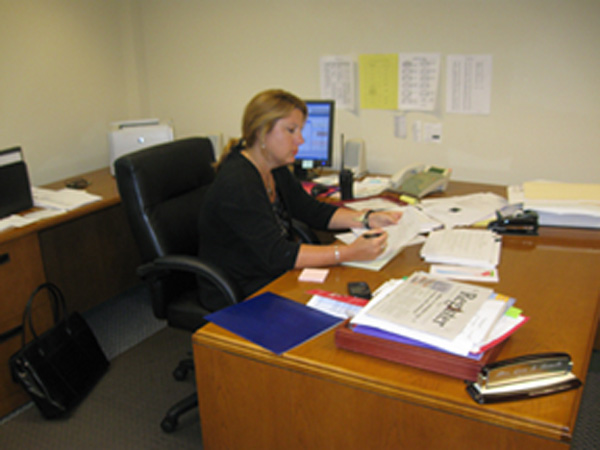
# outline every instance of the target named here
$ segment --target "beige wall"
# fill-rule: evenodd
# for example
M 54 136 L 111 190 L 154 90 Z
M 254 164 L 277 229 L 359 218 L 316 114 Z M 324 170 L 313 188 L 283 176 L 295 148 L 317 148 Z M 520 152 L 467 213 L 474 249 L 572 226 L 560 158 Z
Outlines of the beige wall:
M 0 29 L 0 149 L 20 144 L 23 148 L 33 184 L 41 184 L 75 174 L 107 165 L 107 123 L 126 114 L 131 102 L 128 98 L 126 65 L 124 63 L 119 1 L 35 0 L 0 0 L 0 15 L 2 22 Z
M 455 179 L 506 183 L 541 177 L 567 181 L 600 182 L 600 119 L 600 53 L 595 49 L 600 41 L 600 3 L 596 0 L 361 0 L 20 0 L 0 0 L 0 12 L 5 24 L 0 31 L 0 149 L 16 144 L 23 145 L 34 183 L 42 183 L 108 164 L 106 133 L 110 121 L 143 117 L 172 118 L 177 137 L 206 133 L 221 133 L 225 136 L 238 136 L 241 110 L 252 95 L 263 88 L 284 87 L 306 98 L 319 96 L 319 57 L 326 55 L 358 55 L 364 53 L 439 52 L 443 58 L 450 53 L 493 54 L 492 112 L 488 117 L 445 114 L 445 94 L 442 88 L 439 110 L 432 114 L 407 113 L 409 128 L 414 120 L 443 123 L 442 144 L 421 144 L 393 137 L 393 111 L 337 111 L 336 132 L 366 140 L 369 170 L 390 173 L 415 160 L 453 167 Z

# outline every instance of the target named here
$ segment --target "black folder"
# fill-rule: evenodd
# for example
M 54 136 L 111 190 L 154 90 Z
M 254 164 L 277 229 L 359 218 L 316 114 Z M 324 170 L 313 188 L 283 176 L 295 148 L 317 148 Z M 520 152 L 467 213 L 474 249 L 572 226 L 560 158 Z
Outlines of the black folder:
M 0 218 L 31 208 L 33 203 L 29 178 L 27 168 L 23 158 L 22 152 L 20 147 L 17 147 L 0 151 Z

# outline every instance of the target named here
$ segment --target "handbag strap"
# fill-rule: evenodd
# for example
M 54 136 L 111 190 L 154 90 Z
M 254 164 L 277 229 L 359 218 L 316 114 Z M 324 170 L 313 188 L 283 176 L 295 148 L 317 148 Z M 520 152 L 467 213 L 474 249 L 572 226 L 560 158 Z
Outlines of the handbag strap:
M 24 311 L 22 325 L 22 345 L 25 346 L 26 338 L 26 325 L 28 322 L 33 338 L 37 340 L 38 336 L 33 326 L 32 314 L 31 312 L 34 299 L 42 290 L 48 290 L 51 294 L 51 298 L 53 317 L 55 325 L 59 322 L 61 317 L 66 319 L 67 315 L 67 309 L 64 297 L 60 289 L 54 283 L 46 282 L 37 287 L 30 296 Z

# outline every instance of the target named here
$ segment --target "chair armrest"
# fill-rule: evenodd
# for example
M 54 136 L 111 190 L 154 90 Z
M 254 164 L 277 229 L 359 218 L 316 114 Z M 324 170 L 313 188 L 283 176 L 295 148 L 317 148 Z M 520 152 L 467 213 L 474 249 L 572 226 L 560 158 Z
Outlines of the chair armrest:
M 316 234 L 310 229 L 310 227 L 303 222 L 292 218 L 291 223 L 291 227 L 294 234 L 299 238 L 302 243 L 311 244 L 320 244 L 320 241 Z
M 241 293 L 235 284 L 225 272 L 219 268 L 211 264 L 196 257 L 187 255 L 171 255 L 157 258 L 151 262 L 141 265 L 137 270 L 137 274 L 142 280 L 157 279 L 162 277 L 172 272 L 183 272 L 192 274 L 200 277 L 217 287 L 226 301 L 230 304 L 238 303 L 241 299 Z

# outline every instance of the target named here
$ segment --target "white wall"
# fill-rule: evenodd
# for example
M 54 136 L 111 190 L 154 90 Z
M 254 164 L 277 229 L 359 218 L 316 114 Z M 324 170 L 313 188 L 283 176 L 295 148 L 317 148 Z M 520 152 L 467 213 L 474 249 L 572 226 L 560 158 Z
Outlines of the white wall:
M 42 184 L 108 165 L 106 128 L 110 122 L 128 115 L 130 107 L 136 115 L 139 99 L 130 97 L 132 78 L 125 63 L 122 30 L 124 16 L 119 0 L 86 1 L 74 0 L 0 0 L 0 15 L 2 22 L 0 29 L 0 149 L 18 145 L 22 146 L 33 184 Z
M 142 24 L 146 55 L 150 107 L 154 114 L 172 117 L 179 135 L 212 131 L 237 136 L 242 108 L 255 92 L 273 86 L 284 87 L 304 97 L 319 96 L 319 57 L 332 54 L 357 55 L 364 53 L 431 52 L 493 55 L 492 112 L 489 116 L 446 115 L 443 89 L 440 109 L 434 114 L 408 114 L 409 127 L 414 120 L 443 123 L 443 144 L 426 144 L 394 138 L 392 111 L 359 110 L 358 115 L 343 111 L 338 114 L 337 131 L 345 133 L 346 138 L 361 137 L 367 142 L 369 170 L 389 173 L 415 160 L 452 167 L 457 179 L 509 184 L 536 177 L 573 181 L 600 182 L 600 126 L 600 55 L 596 47 L 600 40 L 600 3 L 596 0 L 453 0 L 302 0 L 267 0 L 177 1 L 141 0 Z
M 35 185 L 105 166 L 108 162 L 107 129 L 111 121 L 145 117 L 172 119 L 177 137 L 220 132 L 227 136 L 238 136 L 243 106 L 258 90 L 281 86 L 306 98 L 319 96 L 319 59 L 323 55 L 416 52 L 456 53 L 493 55 L 492 112 L 489 116 L 446 115 L 443 88 L 438 111 L 433 114 L 408 113 L 409 126 L 415 120 L 443 123 L 442 144 L 419 144 L 393 137 L 393 111 L 358 110 L 357 114 L 339 110 L 335 131 L 366 140 L 369 167 L 372 171 L 390 173 L 415 160 L 454 168 L 454 179 L 501 183 L 512 183 L 539 177 L 568 181 L 600 182 L 600 126 L 600 53 L 595 49 L 600 40 L 600 2 L 594 0 L 87 0 L 0 0 L 0 75 L 0 148 L 22 144 Z

